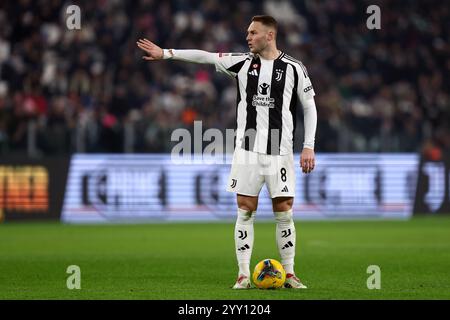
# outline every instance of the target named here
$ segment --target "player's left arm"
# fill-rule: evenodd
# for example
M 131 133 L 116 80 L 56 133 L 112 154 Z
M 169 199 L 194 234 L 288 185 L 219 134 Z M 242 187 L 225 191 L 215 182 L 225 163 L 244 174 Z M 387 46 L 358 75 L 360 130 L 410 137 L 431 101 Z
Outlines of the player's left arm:
M 315 155 L 314 150 L 315 138 L 317 123 L 317 112 L 314 98 L 315 94 L 312 84 L 307 72 L 306 69 L 299 72 L 299 78 L 298 95 L 303 108 L 304 120 L 304 141 L 300 161 L 300 165 L 304 173 L 309 173 L 315 168 Z
M 315 103 L 314 98 L 311 98 L 302 102 L 304 117 L 304 136 L 305 136 L 304 140 L 303 149 L 301 155 L 300 164 L 304 173 L 310 173 L 314 169 L 315 165 L 315 160 L 314 145 L 315 135 L 317 123 L 317 112 Z

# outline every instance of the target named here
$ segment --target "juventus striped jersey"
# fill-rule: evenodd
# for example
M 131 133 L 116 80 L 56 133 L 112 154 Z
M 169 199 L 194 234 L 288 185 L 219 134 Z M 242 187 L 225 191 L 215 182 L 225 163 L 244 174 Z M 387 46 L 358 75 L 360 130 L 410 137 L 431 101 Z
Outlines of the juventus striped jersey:
M 276 60 L 267 60 L 251 53 L 213 53 L 197 50 L 164 50 L 164 57 L 193 62 L 215 64 L 217 71 L 236 78 L 237 82 L 237 117 L 236 146 L 247 150 L 264 154 L 285 155 L 293 152 L 294 138 L 296 123 L 297 102 L 299 98 L 304 109 L 305 135 L 304 147 L 313 149 L 317 119 L 317 115 L 313 97 L 315 93 L 306 69 L 301 62 L 281 52 Z

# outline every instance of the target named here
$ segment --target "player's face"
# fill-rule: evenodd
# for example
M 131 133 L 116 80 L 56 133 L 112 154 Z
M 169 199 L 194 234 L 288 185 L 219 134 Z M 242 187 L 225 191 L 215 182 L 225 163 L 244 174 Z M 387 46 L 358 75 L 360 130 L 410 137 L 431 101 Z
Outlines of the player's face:
M 264 50 L 268 45 L 268 41 L 270 37 L 269 32 L 271 31 L 260 22 L 253 21 L 250 25 L 247 31 L 247 35 L 246 39 L 251 52 L 256 54 Z

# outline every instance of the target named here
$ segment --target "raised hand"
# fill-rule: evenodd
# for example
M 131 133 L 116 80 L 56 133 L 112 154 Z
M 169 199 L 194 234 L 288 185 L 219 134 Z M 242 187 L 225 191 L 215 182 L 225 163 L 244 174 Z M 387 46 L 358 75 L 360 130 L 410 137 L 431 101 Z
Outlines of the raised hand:
M 140 49 L 144 50 L 147 55 L 148 56 L 143 56 L 143 59 L 148 60 L 158 60 L 163 59 L 163 49 L 146 39 L 140 39 L 137 43 L 137 45 Z

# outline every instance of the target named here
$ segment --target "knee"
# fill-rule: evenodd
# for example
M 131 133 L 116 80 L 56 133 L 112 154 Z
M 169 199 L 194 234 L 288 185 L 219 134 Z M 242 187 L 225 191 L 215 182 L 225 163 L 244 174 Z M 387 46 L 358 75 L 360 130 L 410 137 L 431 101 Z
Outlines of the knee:
M 273 203 L 273 211 L 276 212 L 284 212 L 292 210 L 293 202 L 293 198 L 289 198 L 284 200 L 276 202 Z
M 238 201 L 238 208 L 249 212 L 253 212 L 257 210 L 257 201 L 251 198 L 240 198 L 239 196 L 237 203 Z
M 255 214 L 255 211 L 251 211 L 239 208 L 238 211 L 238 217 L 237 219 L 239 224 L 249 224 L 253 223 Z

